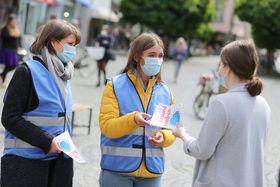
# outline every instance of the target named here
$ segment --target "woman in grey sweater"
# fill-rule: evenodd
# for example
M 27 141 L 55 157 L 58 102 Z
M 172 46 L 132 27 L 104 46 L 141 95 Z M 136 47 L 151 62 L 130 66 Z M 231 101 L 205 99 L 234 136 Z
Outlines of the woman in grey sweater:
M 223 94 L 218 95 L 209 106 L 209 110 L 201 130 L 197 139 L 194 138 L 187 134 L 182 126 L 173 131 L 174 135 L 182 139 L 184 143 L 184 152 L 189 155 L 197 158 L 194 174 L 193 183 L 193 187 L 263 187 L 263 169 L 264 147 L 267 132 L 267 128 L 270 122 L 271 111 L 265 99 L 259 95 L 262 91 L 263 87 L 261 80 L 256 77 L 256 72 L 258 59 L 254 43 L 250 41 L 234 41 L 223 48 L 220 57 L 221 57 L 219 71 L 221 77 L 224 78 L 225 86 L 230 90 Z

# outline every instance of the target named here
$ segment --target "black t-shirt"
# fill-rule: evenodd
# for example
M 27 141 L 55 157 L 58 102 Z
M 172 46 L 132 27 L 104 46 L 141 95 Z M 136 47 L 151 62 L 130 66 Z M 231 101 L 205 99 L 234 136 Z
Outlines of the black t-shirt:
M 1 31 L 1 47 L 3 48 L 7 48 L 16 50 L 19 47 L 20 43 L 20 37 L 14 37 L 10 36 L 8 31 L 7 27 L 3 27 L 3 29 Z
M 100 46 L 105 48 L 107 51 L 111 46 L 111 44 L 112 40 L 110 36 L 107 36 L 99 35 L 96 40 L 99 44 Z

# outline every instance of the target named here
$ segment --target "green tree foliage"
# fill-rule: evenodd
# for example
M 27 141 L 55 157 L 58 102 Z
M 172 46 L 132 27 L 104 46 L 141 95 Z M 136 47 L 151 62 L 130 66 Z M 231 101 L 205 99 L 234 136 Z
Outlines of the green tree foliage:
M 280 1 L 278 0 L 238 0 L 235 9 L 236 14 L 238 15 L 241 20 L 246 21 L 252 24 L 252 35 L 257 46 L 262 48 L 266 48 L 270 51 L 280 48 Z
M 212 0 L 122 0 L 121 7 L 121 11 L 123 14 L 123 20 L 132 23 L 139 23 L 148 27 L 156 31 L 161 31 L 170 36 L 177 36 L 179 35 L 187 37 L 200 37 L 204 33 L 212 31 L 206 23 L 210 22 L 215 14 L 215 9 L 213 5 Z
M 197 29 L 195 33 L 195 34 L 194 38 L 199 39 L 203 41 L 207 41 L 210 37 L 211 39 L 211 36 L 214 32 L 213 28 L 211 27 L 210 26 L 208 23 L 201 23 Z

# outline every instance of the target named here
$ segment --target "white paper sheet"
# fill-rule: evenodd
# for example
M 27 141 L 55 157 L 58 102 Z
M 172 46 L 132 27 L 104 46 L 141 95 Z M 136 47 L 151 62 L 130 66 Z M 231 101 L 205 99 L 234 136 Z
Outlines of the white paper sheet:
M 177 124 L 182 124 L 182 105 L 173 106 L 169 106 L 160 104 L 158 106 L 157 104 L 150 124 L 153 126 L 158 126 L 171 129 L 175 128 Z
M 85 163 L 85 160 L 79 152 L 73 143 L 68 131 L 65 131 L 65 132 L 54 138 L 57 140 L 60 147 L 63 152 L 72 158 L 79 163 Z

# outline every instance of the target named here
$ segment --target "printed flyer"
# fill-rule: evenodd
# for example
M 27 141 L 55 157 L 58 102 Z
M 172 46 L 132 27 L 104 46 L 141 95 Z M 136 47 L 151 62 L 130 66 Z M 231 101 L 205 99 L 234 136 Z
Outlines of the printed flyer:
M 182 103 L 181 105 L 169 106 L 161 104 L 158 105 L 157 104 L 153 115 L 153 116 L 151 120 L 151 125 L 154 126 L 159 126 L 165 128 L 173 129 L 175 128 L 177 124 L 181 124 L 182 122 Z
M 65 131 L 65 132 L 54 138 L 57 140 L 60 147 L 62 151 L 63 152 L 72 158 L 79 163 L 85 163 L 85 159 L 82 156 L 78 151 L 74 144 L 73 143 L 68 131 Z

